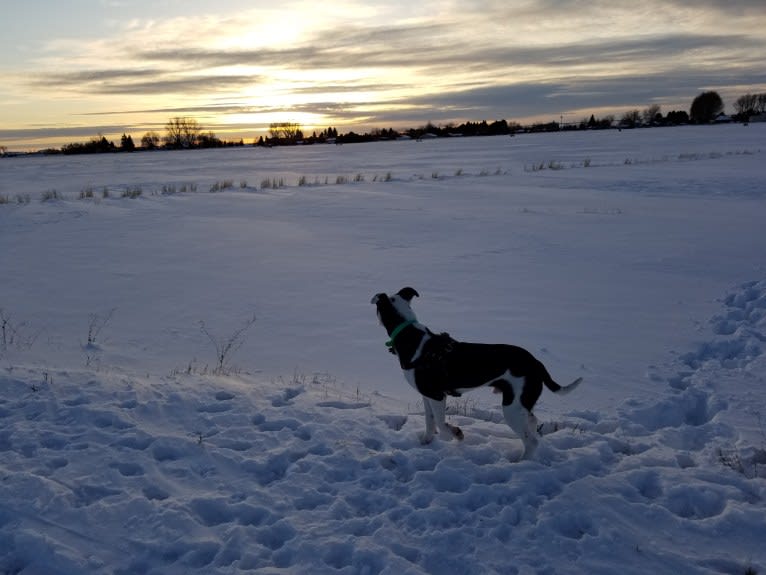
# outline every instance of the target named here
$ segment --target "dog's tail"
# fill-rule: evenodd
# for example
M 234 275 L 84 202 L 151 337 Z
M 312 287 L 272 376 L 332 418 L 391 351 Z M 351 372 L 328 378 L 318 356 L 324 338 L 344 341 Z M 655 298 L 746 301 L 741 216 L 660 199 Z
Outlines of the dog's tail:
M 545 385 L 549 389 L 553 392 L 559 395 L 565 395 L 577 388 L 583 379 L 582 377 L 578 378 L 574 381 L 568 385 L 562 386 L 557 383 L 552 379 L 550 375 L 546 373 L 543 381 Z

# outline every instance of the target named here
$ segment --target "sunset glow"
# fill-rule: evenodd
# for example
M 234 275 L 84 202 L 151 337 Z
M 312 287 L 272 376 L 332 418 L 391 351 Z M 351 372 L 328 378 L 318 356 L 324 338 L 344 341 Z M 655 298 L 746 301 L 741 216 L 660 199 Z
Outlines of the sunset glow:
M 439 2 L 253 2 L 76 0 L 64 3 L 45 0 L 25 3 L 0 0 L 0 64 L 3 97 L 0 103 L 0 144 L 13 149 L 30 149 L 90 138 L 98 133 L 115 139 L 125 132 L 139 138 L 148 130 L 161 131 L 169 116 L 191 116 L 222 138 L 251 140 L 266 133 L 270 122 L 297 121 L 310 130 L 331 126 L 358 131 L 477 120 L 548 121 L 562 117 L 575 121 L 594 113 L 613 113 L 658 103 L 666 111 L 688 108 L 692 99 L 703 90 L 719 90 L 729 112 L 735 99 L 746 92 L 766 92 L 766 72 L 761 59 L 766 50 L 766 13 L 760 0 L 699 3 L 649 0 L 638 7 L 608 2 L 559 2 L 555 0 Z

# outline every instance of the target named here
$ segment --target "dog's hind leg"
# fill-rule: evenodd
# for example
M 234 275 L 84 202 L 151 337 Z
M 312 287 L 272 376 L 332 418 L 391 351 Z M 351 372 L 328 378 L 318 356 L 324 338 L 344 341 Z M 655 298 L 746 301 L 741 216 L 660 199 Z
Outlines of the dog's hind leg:
M 516 400 L 512 404 L 503 406 L 503 414 L 506 422 L 522 440 L 524 446 L 524 450 L 522 454 L 522 459 L 530 459 L 533 455 L 538 445 L 537 420 L 535 416 Z
M 423 396 L 426 416 L 426 430 L 425 435 L 421 438 L 424 443 L 429 443 L 433 437 L 434 431 L 437 431 L 443 439 L 449 440 L 455 438 L 462 440 L 464 436 L 461 429 L 446 422 L 446 399 L 441 400 L 437 400 Z

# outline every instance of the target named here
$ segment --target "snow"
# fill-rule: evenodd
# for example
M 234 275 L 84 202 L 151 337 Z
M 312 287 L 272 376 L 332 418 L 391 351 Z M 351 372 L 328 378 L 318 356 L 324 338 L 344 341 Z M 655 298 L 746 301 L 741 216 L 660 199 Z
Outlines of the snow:
M 145 153 L 103 156 L 2 158 L 0 166 L 0 247 L 0 322 L 5 322 L 0 343 L 0 574 L 143 573 L 360 573 L 379 574 L 726 573 L 765 572 L 763 522 L 766 492 L 765 404 L 766 278 L 763 255 L 765 129 L 761 126 L 720 126 L 380 143 L 367 145 Z M 576 392 L 560 399 L 545 391 L 536 409 L 544 435 L 534 461 L 518 461 L 522 445 L 502 420 L 497 398 L 485 389 L 451 401 L 450 420 L 464 429 L 465 441 L 418 443 L 423 407 L 388 353 L 369 298 L 407 285 L 419 290 L 413 306 L 421 322 L 462 340 L 522 344 L 538 356 L 561 383 L 585 377 Z M 243 329 L 219 371 L 216 350 Z M 120 197 L 127 189 L 142 190 L 138 198 Z M 54 189 L 59 199 L 40 200 Z

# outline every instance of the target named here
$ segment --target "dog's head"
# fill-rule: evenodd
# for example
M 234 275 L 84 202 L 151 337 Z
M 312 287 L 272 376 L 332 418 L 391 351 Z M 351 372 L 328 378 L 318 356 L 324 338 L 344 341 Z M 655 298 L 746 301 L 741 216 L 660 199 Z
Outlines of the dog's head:
M 395 294 L 390 296 L 384 293 L 378 293 L 372 298 L 371 303 L 376 305 L 378 318 L 389 334 L 401 324 L 408 321 L 416 321 L 417 319 L 410 305 L 413 297 L 419 297 L 418 291 L 410 287 L 404 287 Z

